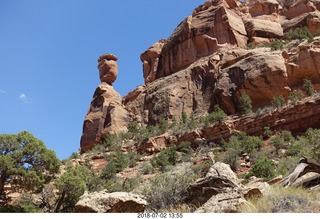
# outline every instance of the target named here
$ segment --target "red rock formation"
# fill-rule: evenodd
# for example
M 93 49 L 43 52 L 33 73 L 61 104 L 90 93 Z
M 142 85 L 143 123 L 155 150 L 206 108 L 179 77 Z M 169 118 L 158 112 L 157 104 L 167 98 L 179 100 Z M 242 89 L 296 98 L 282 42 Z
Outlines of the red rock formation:
M 96 90 L 94 94 L 87 114 L 84 121 L 83 127 L 83 131 L 80 143 L 81 153 L 83 153 L 93 148 L 97 143 L 101 143 L 105 138 L 107 134 L 111 133 L 112 134 L 127 130 L 128 114 L 123 105 L 122 104 L 122 100 L 120 94 L 117 93 L 109 83 L 112 83 L 116 78 L 118 70 L 115 55 L 107 54 L 100 57 L 98 66 L 100 75 L 101 83 Z
M 222 1 L 218 3 L 212 3 L 208 2 L 200 8 L 202 10 L 197 10 L 182 22 L 177 27 L 164 45 L 159 58 L 159 62 L 156 79 L 169 75 L 185 68 L 200 58 L 211 54 L 217 51 L 223 44 L 227 43 L 232 45 L 236 45 L 240 47 L 245 47 L 247 43 L 246 31 L 241 18 L 236 12 L 236 11 L 229 6 L 228 2 L 232 5 L 231 3 L 236 1 Z

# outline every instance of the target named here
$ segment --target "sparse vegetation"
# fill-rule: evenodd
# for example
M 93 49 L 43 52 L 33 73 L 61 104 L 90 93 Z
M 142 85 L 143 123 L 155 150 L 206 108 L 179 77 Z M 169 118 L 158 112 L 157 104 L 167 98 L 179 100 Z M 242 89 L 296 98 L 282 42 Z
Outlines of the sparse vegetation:
M 152 179 L 148 185 L 143 189 L 143 194 L 150 205 L 150 208 L 155 211 L 164 210 L 172 208 L 179 205 L 183 204 L 187 195 L 187 188 L 196 178 L 192 171 L 187 171 L 186 173 L 180 174 L 174 176 L 167 173 L 162 174 L 158 175 Z
M 307 79 L 304 79 L 303 82 L 303 86 L 308 96 L 310 96 L 314 95 L 315 91 L 314 92 L 313 86 L 311 80 Z
M 306 27 L 302 27 L 304 28 L 299 28 L 293 29 L 289 31 L 286 38 L 291 41 L 291 40 L 300 39 L 300 40 L 305 39 L 309 41 L 307 42 L 311 42 L 313 40 L 313 36 Z
M 279 108 L 283 107 L 285 103 L 286 102 L 284 97 L 282 96 L 276 96 L 278 97 L 274 97 L 272 103 L 274 106 L 274 107 Z
M 261 197 L 255 198 L 249 200 L 250 203 L 242 207 L 241 212 L 248 213 L 312 213 L 318 212 L 318 200 L 315 194 L 310 192 L 305 189 L 294 187 L 296 188 L 287 187 L 289 188 L 277 187 L 271 187 L 266 194 Z
M 245 93 L 242 93 L 240 97 L 239 103 L 240 105 L 240 113 L 243 114 L 247 114 L 252 113 L 252 101 L 249 95 Z
M 213 124 L 217 122 L 221 122 L 225 120 L 227 118 L 227 114 L 217 105 L 215 105 L 214 110 L 207 116 L 203 118 L 202 119 L 203 124 L 206 126 Z
M 264 156 L 261 158 L 254 164 L 249 172 L 246 177 L 249 178 L 250 176 L 254 176 L 263 178 L 267 181 L 273 178 L 274 177 L 276 172 L 275 171 L 276 168 L 275 163 L 265 156 Z

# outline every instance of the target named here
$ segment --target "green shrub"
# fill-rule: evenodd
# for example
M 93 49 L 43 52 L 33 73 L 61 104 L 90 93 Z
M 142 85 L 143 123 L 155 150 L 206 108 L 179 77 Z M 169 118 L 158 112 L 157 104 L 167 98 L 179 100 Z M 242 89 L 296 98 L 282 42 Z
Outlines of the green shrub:
M 240 113 L 243 114 L 247 114 L 252 113 L 252 101 L 249 95 L 245 93 L 242 93 L 240 97 L 239 103 L 240 105 Z
M 151 164 L 155 167 L 159 167 L 161 171 L 165 171 L 167 166 L 171 165 L 175 165 L 177 160 L 177 153 L 174 147 L 171 146 L 166 149 L 161 151 L 158 155 L 153 157 L 151 160 Z
M 228 142 L 223 141 L 222 140 L 221 145 L 225 150 L 228 148 L 233 148 L 237 150 L 239 152 L 243 151 L 249 153 L 256 149 L 259 150 L 263 147 L 264 144 L 262 139 L 261 137 L 253 136 L 249 136 L 242 132 L 234 134 L 230 137 Z
M 101 173 L 101 177 L 104 179 L 110 179 L 114 177 L 116 173 L 118 173 L 124 169 L 126 166 L 127 168 L 128 162 L 127 157 L 122 151 L 118 150 L 112 156 L 107 158 L 108 162 L 108 163 Z
M 43 213 L 43 210 L 40 208 L 41 207 L 36 205 L 33 196 L 29 194 L 23 193 L 13 204 L 13 206 L 16 210 L 16 212 L 27 213 Z
M 274 162 L 273 162 L 265 156 L 264 156 L 258 160 L 252 167 L 248 174 L 247 173 L 247 177 L 254 176 L 258 177 L 263 178 L 267 181 L 271 179 L 275 176 L 275 166 Z
M 135 166 L 136 166 L 137 162 L 140 160 L 141 156 L 141 155 L 136 152 L 131 152 L 127 154 L 128 164 L 129 167 L 131 168 Z
M 278 39 L 274 40 L 273 40 L 271 44 L 271 50 L 275 51 L 278 50 L 282 50 L 284 46 L 284 42 L 282 40 Z
M 264 126 L 264 136 L 268 137 L 268 138 L 272 136 L 272 132 L 270 128 L 271 127 L 266 126 L 265 128 Z
M 140 185 L 140 179 L 139 177 L 135 177 L 133 178 L 126 178 L 124 182 L 123 183 L 123 190 L 126 192 L 130 192 L 136 188 Z
M 212 111 L 209 115 L 202 119 L 205 126 L 207 126 L 214 123 L 218 122 L 222 122 L 223 121 L 227 118 L 227 114 L 217 105 L 215 105 L 213 112 Z
M 280 108 L 284 106 L 285 102 L 285 98 L 282 96 L 277 96 L 279 97 L 274 97 L 272 101 L 272 103 L 276 108 Z
M 255 48 L 255 47 L 254 43 L 251 42 L 247 44 L 247 49 L 250 50 Z
M 152 165 L 148 162 L 146 162 L 142 164 L 141 168 L 142 174 L 147 175 L 145 174 L 150 174 L 154 173 L 154 169 L 153 165 Z
M 314 92 L 313 86 L 311 80 L 307 79 L 304 79 L 303 82 L 303 86 L 308 96 L 310 96 L 314 95 L 315 91 Z
M 277 155 L 279 151 L 281 149 L 287 149 L 289 145 L 291 145 L 295 139 L 294 138 L 291 134 L 291 132 L 289 131 L 283 130 L 285 131 L 278 132 L 271 141 L 271 144 L 275 147 Z
M 212 165 L 212 162 L 208 161 L 206 161 L 202 163 L 196 165 L 191 168 L 194 173 L 198 178 L 202 178 L 203 177 L 207 174 L 209 170 Z
M 295 105 L 297 103 L 298 99 L 298 98 L 295 92 L 290 92 L 289 97 L 289 98 L 291 102 L 291 103 Z
M 182 152 L 182 161 L 187 162 L 185 161 L 190 161 L 193 151 L 191 147 L 191 143 L 189 142 L 182 142 L 177 146 L 177 150 L 180 152 Z
M 233 148 L 229 148 L 223 156 L 222 158 L 222 162 L 230 165 L 231 169 L 234 171 L 236 171 L 238 169 L 239 165 L 239 151 L 237 151 L 237 150 Z
M 287 35 L 287 39 L 289 40 L 302 39 L 307 39 L 309 43 L 310 42 L 313 40 L 313 36 L 312 35 L 306 27 L 302 27 L 304 28 L 297 28 L 289 31 Z
M 156 211 L 169 209 L 177 205 L 184 203 L 187 196 L 187 188 L 196 178 L 192 171 L 188 171 L 185 173 L 176 175 L 166 174 L 161 174 L 151 179 L 151 180 L 144 189 L 142 193 L 148 202 L 151 208 Z
M 298 140 L 298 144 L 300 144 L 303 149 L 303 155 L 308 156 L 310 156 L 316 160 L 320 160 L 320 129 L 315 129 L 309 128 L 303 137 L 302 135 Z

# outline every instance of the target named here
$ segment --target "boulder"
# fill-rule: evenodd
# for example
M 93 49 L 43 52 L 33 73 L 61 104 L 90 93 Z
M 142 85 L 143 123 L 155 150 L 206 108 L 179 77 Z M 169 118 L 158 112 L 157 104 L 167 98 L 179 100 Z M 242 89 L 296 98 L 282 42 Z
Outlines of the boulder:
M 286 62 L 286 66 L 290 87 L 297 87 L 303 83 L 303 79 L 307 78 L 311 80 L 314 85 L 320 83 L 320 38 L 310 44 L 306 41 L 300 43 L 287 52 L 287 57 Z M 298 50 L 295 49 L 298 48 Z
M 276 0 L 257 0 L 253 1 L 250 1 L 249 4 L 249 12 L 253 18 L 254 17 L 264 15 L 270 15 L 275 13 L 279 13 L 280 5 L 279 7 L 279 2 Z
M 115 81 L 118 74 L 118 67 L 117 62 L 116 62 L 118 58 L 115 55 L 111 54 L 105 54 L 101 56 L 100 56 L 98 60 L 98 66 L 100 78 L 101 82 L 104 82 L 110 84 L 110 85 Z
M 241 206 L 248 203 L 243 197 L 240 191 L 232 190 L 232 191 L 225 193 L 221 193 L 211 197 L 206 203 L 197 209 L 194 213 L 240 213 L 239 211 Z
M 283 15 L 289 20 L 299 16 L 306 13 L 315 11 L 316 9 L 316 8 L 310 0 L 287 0 L 289 1 L 284 1 L 284 6 Z
M 217 176 L 224 177 L 229 180 L 235 185 L 237 185 L 239 186 L 238 178 L 236 174 L 231 170 L 230 165 L 223 163 L 219 162 L 215 162 L 210 168 L 206 176 Z
M 196 206 L 200 206 L 207 202 L 212 197 L 217 195 L 221 193 L 227 193 L 235 191 L 238 187 L 237 183 L 238 180 L 230 168 L 229 165 L 218 162 L 211 167 L 209 173 L 203 178 L 199 179 L 188 187 L 189 198 L 188 196 L 189 202 Z
M 267 20 L 259 19 L 250 19 L 245 21 L 245 27 L 249 37 L 253 37 L 272 38 L 281 38 L 283 35 L 283 30 L 280 24 L 279 23 Z
M 80 213 L 135 213 L 144 212 L 148 202 L 144 200 L 141 196 L 134 194 L 122 192 L 109 193 L 105 190 L 101 191 L 92 193 L 86 193 L 80 197 L 79 201 L 75 204 L 75 212 Z

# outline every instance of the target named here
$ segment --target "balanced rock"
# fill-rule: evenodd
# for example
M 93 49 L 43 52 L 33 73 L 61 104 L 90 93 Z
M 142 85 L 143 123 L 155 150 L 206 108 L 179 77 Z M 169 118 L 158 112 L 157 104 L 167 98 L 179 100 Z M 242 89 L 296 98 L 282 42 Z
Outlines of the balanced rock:
M 87 114 L 84 121 L 83 127 L 83 131 L 80 143 L 81 153 L 83 153 L 93 148 L 96 144 L 101 143 L 105 139 L 108 134 L 113 134 L 121 132 L 127 130 L 128 114 L 122 103 L 122 99 L 119 93 L 118 94 L 110 84 L 115 80 L 116 75 L 118 71 L 116 60 L 116 56 L 109 54 L 107 54 L 100 57 L 98 66 L 100 73 L 100 78 L 102 82 L 97 88 L 94 94 Z
M 118 74 L 118 68 L 117 61 L 118 57 L 112 54 L 105 54 L 101 56 L 100 56 L 98 60 L 98 66 L 100 78 L 101 82 L 105 82 L 111 85 L 116 79 L 116 78 Z

